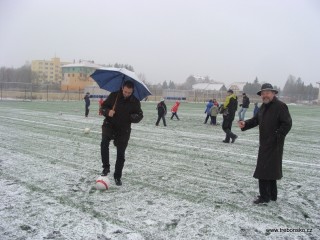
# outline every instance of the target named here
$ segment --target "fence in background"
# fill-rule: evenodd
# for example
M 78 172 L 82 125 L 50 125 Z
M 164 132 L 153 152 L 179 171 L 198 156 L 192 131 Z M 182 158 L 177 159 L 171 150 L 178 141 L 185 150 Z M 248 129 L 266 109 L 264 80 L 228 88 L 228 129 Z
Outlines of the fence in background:
M 28 101 L 36 100 L 51 101 L 82 101 L 85 93 L 89 92 L 98 99 L 101 96 L 106 97 L 106 91 L 102 92 L 96 87 L 80 89 L 76 91 L 67 89 L 62 91 L 59 84 L 54 85 L 50 84 L 35 84 L 27 83 L 5 82 L 0 82 L 0 100 L 12 99 Z M 156 88 L 150 90 L 153 94 L 144 100 L 149 101 L 159 101 L 164 98 L 168 101 L 174 101 L 178 100 L 186 102 L 206 102 L 210 99 L 217 99 L 218 103 L 223 102 L 226 96 L 226 92 L 222 91 L 178 90 L 164 90 Z M 251 103 L 260 101 L 259 96 L 249 96 Z M 239 103 L 243 99 L 238 92 L 239 98 Z
M 84 90 L 70 91 L 69 90 L 61 91 L 59 85 L 41 84 L 22 83 L 10 82 L 0 82 L 0 100 L 10 99 L 14 99 L 27 101 L 38 100 L 42 100 L 46 101 L 53 100 L 60 101 L 58 100 L 65 101 L 69 101 L 82 100 L 84 95 Z

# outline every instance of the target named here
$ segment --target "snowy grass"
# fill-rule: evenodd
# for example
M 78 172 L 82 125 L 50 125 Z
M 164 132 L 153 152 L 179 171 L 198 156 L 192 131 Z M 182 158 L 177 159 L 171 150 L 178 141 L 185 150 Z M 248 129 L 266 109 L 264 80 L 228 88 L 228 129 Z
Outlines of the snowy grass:
M 167 119 L 168 127 L 155 127 L 156 116 L 155 103 L 149 102 L 142 102 L 145 117 L 141 123 L 133 125 L 132 135 L 127 149 L 122 188 L 115 186 L 112 180 L 110 190 L 103 192 L 94 189 L 95 180 L 101 171 L 100 148 L 102 116 L 98 116 L 98 105 L 93 101 L 89 118 L 84 118 L 84 102 L 37 102 L 0 101 L 0 239 L 188 239 L 319 239 L 320 233 L 319 201 L 320 159 L 320 110 L 317 106 L 289 106 L 293 121 L 293 127 L 286 139 L 283 164 L 284 178 L 278 182 L 279 200 L 258 207 L 251 203 L 258 194 L 257 180 L 252 177 L 255 167 L 258 144 L 258 129 L 242 132 L 234 125 L 234 131 L 239 137 L 234 144 L 222 144 L 224 136 L 220 126 L 204 125 L 204 104 L 182 103 L 178 113 L 181 121 Z M 111 157 L 112 171 L 115 163 L 115 148 L 111 145 Z M 83 133 L 86 127 L 92 128 L 89 134 Z M 245 116 L 252 115 L 252 108 Z M 169 110 L 172 104 L 167 102 Z M 221 115 L 217 120 L 221 123 Z

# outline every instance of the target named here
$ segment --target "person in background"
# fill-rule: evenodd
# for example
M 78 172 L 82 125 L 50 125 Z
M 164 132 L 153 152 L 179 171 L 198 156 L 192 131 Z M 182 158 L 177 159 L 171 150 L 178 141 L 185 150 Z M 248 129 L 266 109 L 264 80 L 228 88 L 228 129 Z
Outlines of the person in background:
M 213 104 L 218 107 L 219 107 L 219 104 L 217 100 L 215 99 L 213 99 Z
M 85 104 L 85 117 L 88 117 L 89 113 L 90 101 L 90 94 L 91 93 L 87 92 L 84 98 Z
M 230 143 L 230 138 L 233 144 L 238 136 L 234 134 L 231 130 L 238 104 L 237 97 L 230 88 L 227 92 L 227 96 L 222 106 L 223 118 L 222 128 L 225 133 L 226 133 L 225 140 L 222 141 L 225 143 Z
M 260 195 L 254 200 L 254 204 L 266 203 L 270 201 L 277 201 L 277 183 L 276 181 L 281 179 L 283 175 L 282 172 L 282 162 L 283 150 L 285 138 L 292 126 L 292 120 L 287 105 L 281 101 L 275 96 L 278 92 L 270 83 L 264 83 L 257 95 L 261 96 L 262 102 L 263 102 L 258 113 L 254 115 L 251 119 L 244 121 L 239 121 L 238 124 L 242 131 L 250 129 L 259 125 L 259 148 L 256 168 L 253 177 L 259 179 L 259 189 Z
M 218 102 L 214 99 L 213 101 L 214 103 L 210 110 L 211 123 L 209 124 L 213 125 L 217 125 L 217 121 L 216 121 L 219 110 L 218 110 L 219 108 L 217 104 L 214 104 Z
M 114 144 L 117 150 L 116 161 L 114 175 L 115 184 L 118 186 L 122 186 L 122 172 L 125 160 L 125 151 L 127 147 L 131 132 L 131 123 L 139 123 L 143 117 L 143 113 L 140 102 L 133 94 L 134 88 L 134 84 L 130 81 L 126 81 L 123 85 L 122 89 L 119 91 L 111 93 L 101 106 L 103 116 L 105 117 L 102 127 L 101 154 L 102 164 L 103 170 L 100 176 L 107 176 L 110 171 L 109 154 L 109 149 L 110 141 L 114 139 Z
M 257 101 L 254 105 L 253 116 L 254 116 L 258 113 L 259 109 L 259 108 Z
M 102 97 L 101 96 L 98 102 L 99 106 L 99 115 L 102 115 L 102 111 L 101 108 L 104 101 Z
M 247 110 L 248 109 L 250 104 L 250 100 L 247 96 L 246 93 L 243 93 L 242 95 L 243 97 L 242 104 L 240 104 L 240 108 L 241 107 L 238 113 L 239 117 L 239 121 L 244 120 L 245 118 L 245 114 Z
M 205 119 L 204 124 L 206 124 L 210 116 L 210 110 L 213 105 L 213 101 L 210 99 L 206 105 L 206 108 L 204 113 L 207 114 Z
M 177 102 L 172 106 L 171 110 L 172 114 L 171 119 L 172 120 L 174 116 L 178 119 L 176 120 L 180 120 L 177 114 L 178 109 L 180 105 L 180 102 L 179 101 L 175 101 Z
M 165 102 L 164 98 L 163 100 L 162 98 L 161 101 L 157 104 L 157 108 L 156 108 L 158 111 L 158 118 L 156 122 L 156 126 L 159 126 L 159 123 L 162 118 L 163 122 L 164 126 L 168 126 L 166 124 L 165 116 L 167 113 L 167 108 Z

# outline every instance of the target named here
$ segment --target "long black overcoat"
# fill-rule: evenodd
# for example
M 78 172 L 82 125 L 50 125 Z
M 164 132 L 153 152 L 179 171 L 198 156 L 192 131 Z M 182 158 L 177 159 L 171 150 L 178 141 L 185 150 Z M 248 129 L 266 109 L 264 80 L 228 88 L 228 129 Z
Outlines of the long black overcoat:
M 274 97 L 270 103 L 261 105 L 260 110 L 254 117 L 250 119 L 245 121 L 245 127 L 241 129 L 244 131 L 259 125 L 259 134 L 260 132 L 259 141 L 260 143 L 256 168 L 253 177 L 258 179 L 271 180 L 278 180 L 282 178 L 282 160 L 284 143 L 285 137 L 290 130 L 292 126 L 292 121 L 287 105 Z

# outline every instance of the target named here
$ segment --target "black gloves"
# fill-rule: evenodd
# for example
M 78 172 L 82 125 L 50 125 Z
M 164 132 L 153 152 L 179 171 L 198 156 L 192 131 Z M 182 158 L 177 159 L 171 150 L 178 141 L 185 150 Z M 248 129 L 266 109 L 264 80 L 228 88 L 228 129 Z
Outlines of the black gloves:
M 137 123 L 141 121 L 143 117 L 143 115 L 141 111 L 140 113 L 136 113 L 130 114 L 130 119 L 132 123 Z
M 108 110 L 104 108 L 102 108 L 101 111 L 102 115 L 105 117 L 109 116 L 106 114 L 108 114 Z

